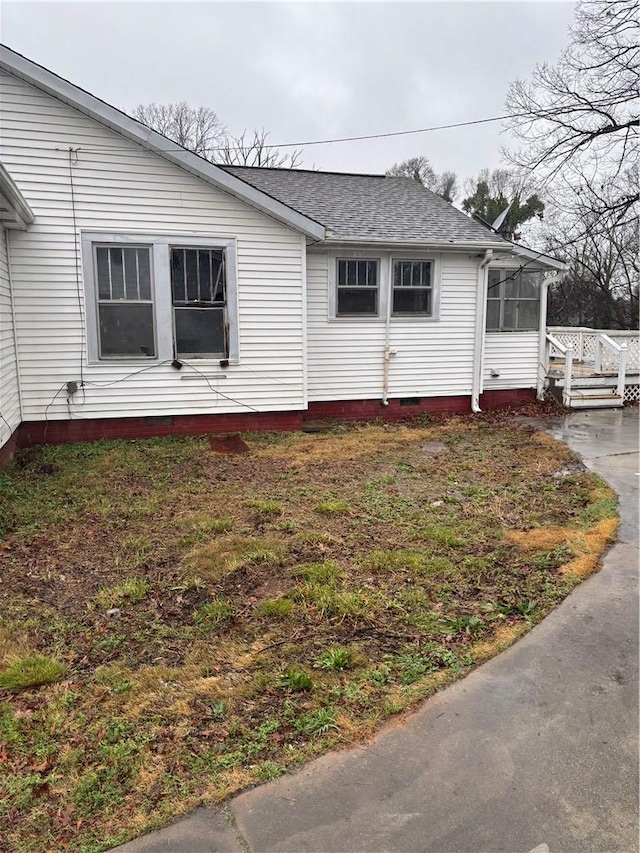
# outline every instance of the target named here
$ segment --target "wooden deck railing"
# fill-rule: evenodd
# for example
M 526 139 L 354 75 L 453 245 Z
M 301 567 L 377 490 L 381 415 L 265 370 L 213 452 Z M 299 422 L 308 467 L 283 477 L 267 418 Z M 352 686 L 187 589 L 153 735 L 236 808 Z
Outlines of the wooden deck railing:
M 596 344 L 594 363 L 594 370 L 597 374 L 602 372 L 603 354 L 607 350 L 617 356 L 618 362 L 618 368 L 617 395 L 624 399 L 627 358 L 627 344 L 624 343 L 620 345 L 606 334 L 598 334 Z
M 640 370 L 640 335 L 634 331 L 598 330 L 582 328 L 566 328 L 552 327 L 547 330 L 546 339 L 546 368 L 548 373 L 552 368 L 551 359 L 560 357 L 564 362 L 563 403 L 569 406 L 574 373 L 581 377 L 606 374 L 610 376 L 616 376 L 616 395 L 622 399 L 633 400 L 638 399 L 638 374 Z
M 545 347 L 546 357 L 545 359 L 548 370 L 552 354 L 555 351 L 564 356 L 564 382 L 562 394 L 563 398 L 563 405 L 570 406 L 574 353 L 572 344 L 565 346 L 560 340 L 550 333 L 547 333 Z
M 633 330 L 617 330 L 595 329 L 584 327 L 548 327 L 547 331 L 565 346 L 572 346 L 576 362 L 595 362 L 598 336 L 605 335 L 619 345 L 627 344 L 627 362 L 626 367 L 628 372 L 640 372 L 640 332 Z M 602 355 L 600 370 L 613 372 L 617 369 L 618 353 L 607 349 Z

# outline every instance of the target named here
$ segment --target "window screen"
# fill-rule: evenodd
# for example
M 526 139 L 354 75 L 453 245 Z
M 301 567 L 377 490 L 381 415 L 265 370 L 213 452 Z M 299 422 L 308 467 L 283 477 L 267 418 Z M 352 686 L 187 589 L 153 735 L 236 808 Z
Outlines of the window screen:
M 224 251 L 212 249 L 171 248 L 171 282 L 174 322 L 175 353 L 179 357 L 227 357 L 226 289 Z
M 357 260 L 337 259 L 337 316 L 362 315 L 378 315 L 378 260 Z
M 432 316 L 433 310 L 432 262 L 419 260 L 395 260 L 393 266 L 393 297 L 392 314 L 397 315 L 411 315 Z
M 540 294 L 542 275 L 541 271 L 504 269 L 491 268 L 488 274 L 487 309 L 486 327 L 488 331 L 537 331 L 539 326 Z
M 98 304 L 99 354 L 101 358 L 134 357 L 155 357 L 156 352 L 151 277 L 150 247 L 114 246 L 97 246 L 95 248 L 95 258 Z

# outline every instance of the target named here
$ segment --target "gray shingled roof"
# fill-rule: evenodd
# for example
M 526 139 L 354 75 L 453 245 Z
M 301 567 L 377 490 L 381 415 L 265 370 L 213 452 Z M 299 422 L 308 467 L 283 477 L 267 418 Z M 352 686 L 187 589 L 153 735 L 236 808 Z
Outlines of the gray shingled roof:
M 480 223 L 470 218 L 436 195 L 409 178 L 253 167 L 223 166 L 226 171 L 327 227 L 327 238 L 408 241 L 467 243 L 504 243 L 503 239 Z

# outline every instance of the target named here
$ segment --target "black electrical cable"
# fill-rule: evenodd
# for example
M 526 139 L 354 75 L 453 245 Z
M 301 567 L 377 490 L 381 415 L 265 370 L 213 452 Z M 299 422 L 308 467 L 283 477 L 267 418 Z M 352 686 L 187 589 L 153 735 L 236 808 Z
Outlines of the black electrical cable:
M 69 147 L 68 153 L 69 157 L 69 177 L 70 183 L 72 216 L 74 239 L 75 265 L 76 292 L 81 324 L 80 363 L 80 385 L 84 385 L 84 359 L 85 337 L 85 328 L 80 275 L 80 251 L 78 238 L 75 191 L 73 176 L 73 167 L 78 161 L 78 149 Z
M 189 362 L 183 362 L 183 364 L 197 373 L 206 381 L 210 389 L 217 395 L 229 401 L 246 408 L 253 412 L 258 413 L 261 411 L 246 403 L 235 399 L 223 393 L 213 386 L 205 374 Z

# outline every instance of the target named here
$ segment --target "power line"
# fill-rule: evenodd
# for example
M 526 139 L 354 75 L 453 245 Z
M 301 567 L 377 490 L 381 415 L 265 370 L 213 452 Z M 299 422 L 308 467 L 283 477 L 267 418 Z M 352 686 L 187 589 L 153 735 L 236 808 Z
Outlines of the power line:
M 338 138 L 290 143 L 266 144 L 263 148 L 277 148 L 300 147 L 356 141 L 360 141 L 417 134 L 482 124 L 505 120 L 518 116 L 504 115 L 495 117 L 473 120 L 423 128 L 408 130 L 373 134 Z M 211 150 L 242 150 L 242 147 L 233 148 L 225 146 L 211 148 Z
M 354 136 L 294 142 L 262 144 L 262 149 L 299 148 L 312 146 L 397 137 L 480 125 L 521 117 L 517 115 L 505 115 L 465 121 L 421 128 L 399 131 Z M 243 151 L 252 146 L 250 141 L 245 145 L 229 145 L 211 146 L 207 152 L 224 151 Z M 105 149 L 120 149 L 120 146 L 99 143 L 95 144 L 89 143 L 86 148 L 80 146 L 80 150 Z M 164 148 L 160 146 L 154 146 L 160 150 L 173 151 L 173 147 Z

